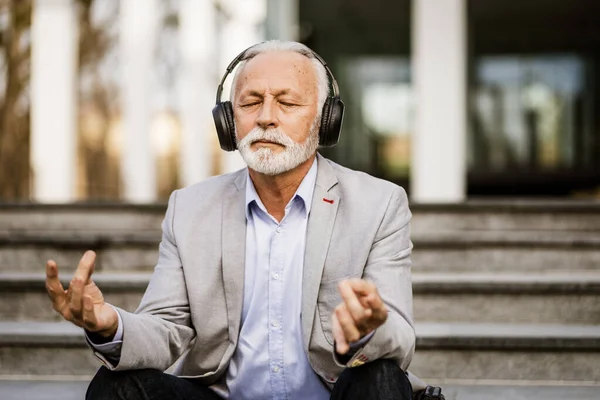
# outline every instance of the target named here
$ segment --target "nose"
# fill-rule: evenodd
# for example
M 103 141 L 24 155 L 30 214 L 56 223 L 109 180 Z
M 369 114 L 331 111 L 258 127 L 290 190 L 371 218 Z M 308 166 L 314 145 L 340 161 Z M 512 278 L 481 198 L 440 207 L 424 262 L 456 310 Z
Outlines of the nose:
M 275 128 L 279 125 L 276 117 L 275 106 L 275 101 L 265 99 L 260 110 L 260 112 L 256 120 L 256 124 L 261 128 L 265 130 L 269 128 Z

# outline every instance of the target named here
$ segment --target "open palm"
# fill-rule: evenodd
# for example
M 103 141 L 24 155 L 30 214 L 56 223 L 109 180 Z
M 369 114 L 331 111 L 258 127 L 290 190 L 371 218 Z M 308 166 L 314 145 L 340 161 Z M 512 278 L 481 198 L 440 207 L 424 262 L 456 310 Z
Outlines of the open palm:
M 95 332 L 105 336 L 115 335 L 118 319 L 115 309 L 109 304 L 104 301 L 104 296 L 91 277 L 94 269 L 96 255 L 93 251 L 89 251 L 84 254 L 72 279 L 66 291 L 59 280 L 57 263 L 51 260 L 46 263 L 46 289 L 52 301 L 53 307 L 64 319 L 91 332 Z

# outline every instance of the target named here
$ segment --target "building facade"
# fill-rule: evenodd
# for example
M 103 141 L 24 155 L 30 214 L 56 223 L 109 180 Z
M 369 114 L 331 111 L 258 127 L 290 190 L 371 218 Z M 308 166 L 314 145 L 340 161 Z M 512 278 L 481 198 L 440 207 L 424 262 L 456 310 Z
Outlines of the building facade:
M 64 202 L 104 199 L 147 204 L 164 198 L 171 189 L 244 166 L 237 152 L 228 154 L 218 152 L 211 117 L 216 86 L 226 65 L 240 50 L 267 37 L 302 41 L 326 58 L 338 81 L 347 108 L 340 145 L 322 152 L 338 162 L 406 186 L 413 201 L 425 203 L 455 203 L 473 196 L 561 196 L 594 195 L 600 184 L 600 28 L 600 5 L 595 0 L 547 1 L 525 0 L 510 6 L 500 0 L 330 0 L 196 0 L 162 1 L 111 0 L 115 19 L 113 44 L 93 73 L 81 68 L 82 37 L 90 34 L 81 23 L 81 7 L 76 0 L 38 0 L 33 3 L 31 34 L 31 199 L 42 202 Z M 110 81 L 118 94 L 106 90 L 105 101 L 85 97 L 97 76 L 101 86 Z M 95 159 L 92 145 L 82 150 L 83 143 L 97 143 L 105 156 Z M 104 103 L 113 104 L 114 112 L 98 113 Z M 92 11 L 99 21 L 106 11 L 99 7 Z M 108 183 L 93 190 L 94 184 L 103 179 Z
M 420 200 L 421 181 L 436 176 L 430 183 L 437 188 L 447 180 L 458 182 L 457 177 L 443 176 L 435 169 L 446 169 L 454 174 L 464 170 L 464 194 L 468 196 L 583 196 L 596 194 L 600 183 L 600 28 L 600 4 L 594 0 L 550 1 L 523 0 L 515 3 L 498 0 L 443 1 L 375 0 L 367 2 L 301 0 L 300 17 L 303 40 L 330 61 L 346 97 L 349 110 L 344 131 L 345 139 L 330 155 L 343 162 L 405 185 Z M 446 113 L 466 116 L 459 126 L 449 122 Z M 446 160 L 452 152 L 462 155 L 465 165 L 457 168 L 458 160 Z M 464 41 L 456 40 L 457 35 L 464 35 Z M 465 14 L 455 12 L 463 6 Z

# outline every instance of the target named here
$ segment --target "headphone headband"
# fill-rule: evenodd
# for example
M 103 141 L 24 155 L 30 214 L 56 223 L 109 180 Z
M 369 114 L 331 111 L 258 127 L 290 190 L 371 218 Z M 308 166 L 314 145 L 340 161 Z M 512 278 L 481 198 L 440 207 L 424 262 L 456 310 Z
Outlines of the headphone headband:
M 244 57 L 250 50 L 259 45 L 260 44 L 256 44 L 244 50 L 240 53 L 231 61 L 226 70 L 218 86 L 216 96 L 216 105 L 220 104 L 221 100 L 224 82 L 229 75 L 235 68 L 240 62 L 245 60 Z M 333 74 L 325 60 L 319 55 L 311 49 L 309 49 L 311 55 L 321 63 L 325 69 L 330 81 L 334 97 L 339 97 L 339 89 L 338 84 Z
M 326 62 L 316 53 L 309 48 L 309 54 L 300 53 L 308 58 L 315 57 L 323 66 L 330 79 L 333 96 L 328 95 L 321 109 L 321 118 L 319 132 L 319 146 L 330 147 L 338 143 L 341 130 L 344 111 L 344 105 L 339 96 L 339 90 L 337 82 Z M 233 151 L 237 149 L 237 141 L 235 131 L 235 125 L 233 107 L 231 101 L 221 102 L 223 87 L 225 81 L 228 76 L 240 62 L 244 60 L 249 50 L 258 45 L 254 45 L 240 53 L 228 66 L 217 88 L 216 103 L 212 111 L 217 134 L 221 148 L 226 151 Z

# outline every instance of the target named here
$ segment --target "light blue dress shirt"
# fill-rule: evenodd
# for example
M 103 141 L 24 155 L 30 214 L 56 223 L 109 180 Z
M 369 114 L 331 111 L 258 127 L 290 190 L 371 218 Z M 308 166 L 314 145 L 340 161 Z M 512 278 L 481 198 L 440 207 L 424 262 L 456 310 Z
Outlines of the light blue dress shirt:
M 235 400 L 255 399 L 310 399 L 314 400 L 329 399 L 329 390 L 310 366 L 304 349 L 301 324 L 302 282 L 307 225 L 317 174 L 317 163 L 316 158 L 314 163 L 285 209 L 285 214 L 280 223 L 268 214 L 248 174 L 246 189 L 246 248 L 244 292 L 241 326 L 238 344 L 226 374 L 227 393 L 218 393 Z

